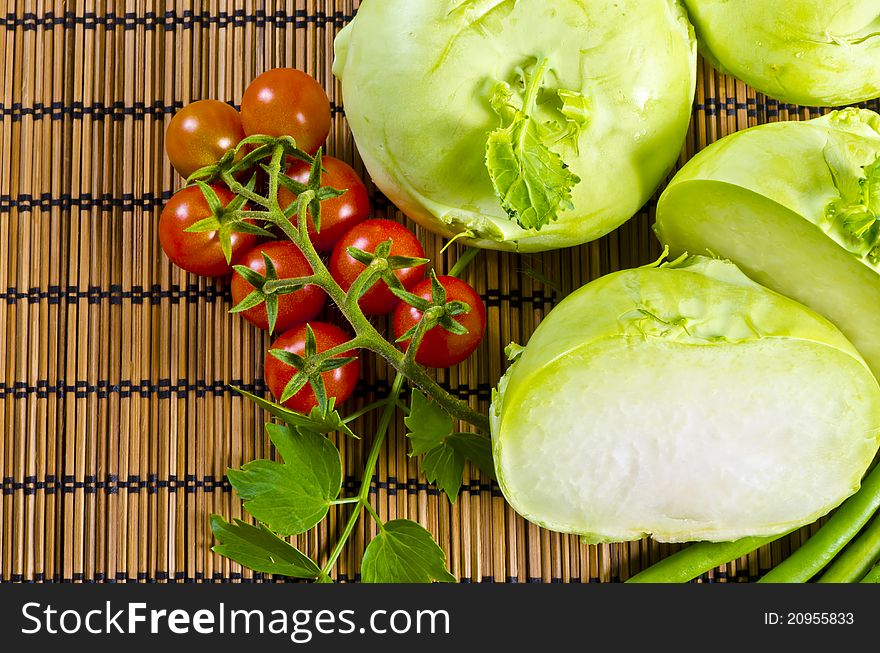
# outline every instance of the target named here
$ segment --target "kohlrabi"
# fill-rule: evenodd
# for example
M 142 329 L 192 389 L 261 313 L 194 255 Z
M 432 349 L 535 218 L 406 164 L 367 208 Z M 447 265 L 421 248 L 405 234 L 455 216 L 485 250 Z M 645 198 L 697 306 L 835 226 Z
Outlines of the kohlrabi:
M 806 105 L 833 106 L 856 103 L 880 95 L 880 1 L 870 0 L 684 0 L 696 30 L 701 50 L 717 67 L 738 77 L 762 92 L 782 101 Z
M 755 284 L 729 262 L 695 256 L 663 266 L 617 272 L 590 283 L 561 302 L 540 325 L 524 350 L 511 351 L 516 360 L 501 382 L 491 409 L 494 460 L 499 482 L 507 500 L 523 516 L 550 529 L 582 535 L 590 542 L 634 540 L 650 533 L 659 541 L 727 540 L 784 533 L 824 515 L 857 490 L 880 441 L 880 387 L 853 345 L 828 321 L 798 303 Z
M 345 111 L 360 153 L 375 183 L 397 206 L 422 225 L 445 236 L 461 235 L 471 245 L 501 249 L 535 251 L 579 244 L 606 234 L 627 220 L 649 198 L 677 158 L 688 126 L 695 83 L 695 42 L 684 9 L 674 0 L 364 0 L 355 19 L 337 38 L 334 71 L 342 82 Z
M 673 253 L 712 253 L 732 260 L 755 281 L 807 305 L 834 322 L 856 346 L 880 378 L 880 115 L 867 110 L 845 109 L 811 121 L 768 124 L 733 134 L 703 150 L 678 173 L 658 202 L 656 232 Z

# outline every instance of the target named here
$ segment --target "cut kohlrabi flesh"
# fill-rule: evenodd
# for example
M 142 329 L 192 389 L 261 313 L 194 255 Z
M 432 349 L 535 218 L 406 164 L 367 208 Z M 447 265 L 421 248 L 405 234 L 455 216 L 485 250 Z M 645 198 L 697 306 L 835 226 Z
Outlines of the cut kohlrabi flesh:
M 496 472 L 505 497 L 520 514 L 549 529 L 581 535 L 590 542 L 634 540 L 648 534 L 661 541 L 725 540 L 781 534 L 823 516 L 856 490 L 876 451 L 880 434 L 880 387 L 853 346 L 831 323 L 799 304 L 753 283 L 729 262 L 696 257 L 665 266 L 618 272 L 593 282 L 568 297 L 547 316 L 501 382 L 491 412 Z

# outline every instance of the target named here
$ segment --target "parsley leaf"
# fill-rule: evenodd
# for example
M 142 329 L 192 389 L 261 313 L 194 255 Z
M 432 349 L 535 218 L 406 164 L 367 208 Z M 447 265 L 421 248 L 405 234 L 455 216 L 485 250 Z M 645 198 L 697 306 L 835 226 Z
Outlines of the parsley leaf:
M 462 475 L 464 467 L 465 458 L 452 447 L 444 443 L 425 453 L 421 463 L 421 467 L 428 481 L 437 485 L 438 489 L 446 493 L 451 504 L 456 500 L 462 483 Z
M 453 425 L 453 418 L 437 404 L 428 400 L 420 391 L 413 389 L 411 397 L 410 414 L 403 420 L 409 432 L 407 436 L 411 439 L 412 455 L 423 454 L 443 443 L 444 439 L 452 433 Z
M 219 543 L 211 549 L 215 552 L 225 556 L 257 572 L 276 574 L 297 578 L 317 578 L 322 571 L 313 560 L 285 541 L 276 536 L 262 524 L 254 526 L 237 519 L 234 523 L 229 523 L 217 515 L 211 515 L 210 520 L 211 529 Z
M 429 532 L 417 523 L 406 519 L 399 519 L 380 525 L 380 532 L 371 540 L 364 553 L 361 569 L 362 581 L 366 583 L 407 583 L 456 582 L 455 577 L 446 569 L 446 557 L 443 551 L 436 543 Z
M 411 443 L 411 456 L 424 454 L 420 465 L 429 483 L 435 483 L 439 490 L 445 492 L 450 502 L 454 502 L 460 490 L 465 460 L 470 460 L 491 477 L 495 477 L 492 459 L 491 443 L 488 439 L 472 433 L 453 433 L 453 419 L 438 404 L 431 402 L 420 392 L 414 389 L 411 398 L 410 413 L 404 420 L 409 431 L 408 436 Z
M 570 171 L 561 157 L 550 149 L 550 134 L 533 116 L 542 79 L 549 62 L 543 60 L 527 84 L 525 99 L 521 108 L 513 107 L 510 86 L 502 83 L 496 86 L 491 102 L 493 109 L 502 117 L 502 126 L 490 134 L 487 143 L 486 163 L 493 186 L 505 211 L 524 229 L 539 229 L 557 219 L 560 211 L 574 208 L 570 192 L 580 179 Z M 567 107 L 576 115 L 574 104 L 568 103 Z
M 241 470 L 227 470 L 228 478 L 244 502 L 244 508 L 253 516 L 266 524 L 273 531 L 283 536 L 301 533 L 311 529 L 325 517 L 331 503 L 341 491 L 342 469 L 338 450 L 326 437 L 309 431 L 296 431 L 288 427 L 276 424 L 266 424 L 270 438 L 283 458 L 283 463 L 267 460 L 255 460 L 243 466 Z

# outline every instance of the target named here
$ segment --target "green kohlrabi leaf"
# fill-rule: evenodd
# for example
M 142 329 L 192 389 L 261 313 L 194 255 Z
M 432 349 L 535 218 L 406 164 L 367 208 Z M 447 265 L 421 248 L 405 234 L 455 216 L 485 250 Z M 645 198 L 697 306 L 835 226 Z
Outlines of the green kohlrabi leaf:
M 509 122 L 490 134 L 487 145 L 486 163 L 495 190 L 505 211 L 524 229 L 539 229 L 557 219 L 560 211 L 573 208 L 571 191 L 580 179 L 570 171 L 560 155 L 550 149 L 551 137 L 531 114 L 534 110 L 542 78 L 546 71 L 547 61 L 540 63 L 527 85 L 525 99 L 521 109 L 513 109 L 513 117 Z M 505 83 L 497 86 L 492 99 L 492 105 L 506 123 L 507 112 L 500 105 L 510 97 L 510 89 Z
M 229 523 L 217 515 L 212 515 L 210 519 L 211 529 L 219 543 L 212 548 L 213 551 L 229 558 L 257 572 L 282 575 L 297 578 L 316 578 L 321 574 L 320 569 L 313 560 L 274 534 L 262 524 L 254 526 L 236 519 L 234 523 Z
M 371 540 L 364 553 L 361 571 L 362 580 L 366 583 L 407 583 L 456 582 L 455 577 L 446 569 L 446 557 L 442 550 L 434 541 L 430 533 L 418 524 L 410 520 L 398 519 L 381 525 L 379 534 Z
M 267 524 L 271 530 L 283 536 L 306 532 L 326 517 L 331 502 L 337 497 L 341 489 L 342 473 L 339 451 L 326 437 L 307 431 L 299 431 L 277 424 L 268 424 L 267 429 L 273 443 L 283 458 L 283 463 L 267 460 L 256 460 L 244 465 L 241 470 L 227 470 L 228 478 L 244 502 L 244 508 L 257 519 Z

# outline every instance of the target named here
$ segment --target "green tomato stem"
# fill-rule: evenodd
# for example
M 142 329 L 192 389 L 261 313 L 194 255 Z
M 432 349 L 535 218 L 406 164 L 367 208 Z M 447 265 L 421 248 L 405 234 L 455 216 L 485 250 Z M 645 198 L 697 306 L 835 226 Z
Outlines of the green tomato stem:
M 785 560 L 777 565 L 758 581 L 764 583 L 795 583 L 806 582 L 825 567 L 864 526 L 880 507 L 880 466 L 877 466 L 865 479 L 860 490 L 841 505 L 827 522 L 803 545 Z

